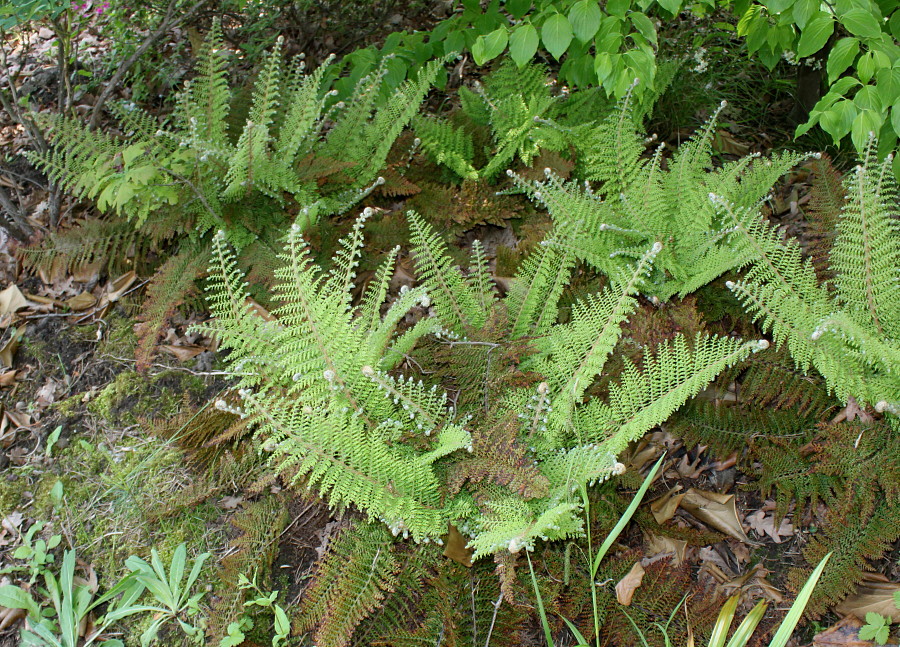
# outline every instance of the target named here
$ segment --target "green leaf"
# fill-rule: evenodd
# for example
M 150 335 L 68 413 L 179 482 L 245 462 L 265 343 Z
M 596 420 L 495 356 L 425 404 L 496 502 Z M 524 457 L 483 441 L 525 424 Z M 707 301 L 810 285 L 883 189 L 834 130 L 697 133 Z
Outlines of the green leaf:
M 653 482 L 658 471 L 662 463 L 666 456 L 665 452 L 657 461 L 645 478 L 641 486 L 634 496 L 628 507 L 604 541 L 594 557 L 591 569 L 591 578 L 595 577 L 601 563 L 606 554 L 615 542 L 621 533 L 630 521 L 636 510 L 642 501 L 647 490 Z
M 883 117 L 878 113 L 873 110 L 865 109 L 859 112 L 853 121 L 850 133 L 854 145 L 859 152 L 863 151 L 873 133 L 878 133 L 883 125 Z
M 485 36 L 479 36 L 476 40 L 472 48 L 473 58 L 478 65 L 482 65 L 487 62 L 494 59 L 502 53 L 508 44 L 508 33 L 506 27 L 500 27 Z
M 846 37 L 837 41 L 833 47 L 828 57 L 826 68 L 829 84 L 833 83 L 853 62 L 860 51 L 860 47 L 858 39 L 851 37 Z
M 844 99 L 836 103 L 821 115 L 819 122 L 821 126 L 827 133 L 831 135 L 835 143 L 839 141 L 850 132 L 853 122 L 857 115 L 857 109 L 852 101 Z
M 572 8 L 569 14 L 569 18 L 575 38 L 582 42 L 586 42 L 593 38 L 600 26 L 603 16 L 597 0 L 579 0 Z
M 140 143 L 136 144 L 133 144 L 124 149 L 122 156 L 124 163 L 127 167 L 136 158 L 143 154 L 147 144 L 145 143 Z
M 40 608 L 34 600 L 30 593 L 17 586 L 9 585 L 2 585 L 0 588 L 0 606 L 12 609 L 21 609 L 26 611 L 34 618 L 40 618 Z
M 465 33 L 461 30 L 449 32 L 444 42 L 444 49 L 445 53 L 458 52 L 462 52 L 465 48 Z
M 887 102 L 883 100 L 876 86 L 868 85 L 860 89 L 854 97 L 853 100 L 857 107 L 861 110 L 867 109 L 872 110 L 878 113 L 882 112 Z
M 541 37 L 544 45 L 550 54 L 552 54 L 558 61 L 568 48 L 573 38 L 572 26 L 564 15 L 557 13 L 548 18 L 543 24 L 541 32 Z
M 890 113 L 890 121 L 893 129 L 896 134 L 900 135 L 900 102 L 896 102 L 891 108 Z M 900 601 L 898 601 L 897 607 L 900 608 Z
M 510 56 L 520 69 L 527 63 L 531 61 L 537 50 L 539 43 L 539 37 L 537 31 L 534 26 L 529 23 L 524 23 L 514 29 L 509 38 L 509 44 Z
M 875 73 L 876 64 L 873 53 L 870 51 L 861 56 L 857 64 L 857 75 L 863 83 L 867 83 L 871 80 Z
M 891 35 L 896 39 L 900 40 L 900 9 L 893 12 L 888 23 Z M 900 604 L 898 604 L 898 608 L 900 608 Z
M 521 19 L 531 8 L 532 4 L 532 0 L 507 0 L 504 6 L 505 10 L 514 18 Z
M 680 12 L 682 4 L 682 0 L 657 0 L 658 4 L 664 9 L 670 13 L 676 15 Z
M 636 12 L 629 16 L 632 23 L 636 30 L 649 41 L 653 43 L 654 45 L 657 44 L 657 35 L 655 26 L 649 17 L 642 13 Z
M 853 8 L 846 12 L 840 17 L 840 21 L 849 32 L 856 36 L 863 38 L 878 38 L 881 34 L 881 28 L 878 21 L 871 11 L 860 8 Z
M 787 10 L 794 4 L 794 0 L 765 0 L 763 3 L 770 14 L 775 15 L 779 14 Z
M 769 645 L 769 647 L 785 647 L 795 628 L 799 621 L 816 585 L 822 574 L 832 554 L 828 553 L 822 560 L 810 576 L 798 595 Z
M 808 21 L 818 9 L 820 5 L 820 0 L 797 0 L 794 5 L 792 11 L 794 24 L 802 30 L 806 25 Z
M 821 50 L 827 42 L 834 30 L 834 21 L 831 14 L 821 11 L 817 11 L 809 20 L 801 33 L 796 53 L 798 58 L 805 58 Z
M 595 56 L 594 67 L 599 82 L 602 83 L 609 77 L 613 69 L 613 63 L 612 56 L 606 52 L 600 52 Z
M 606 6 L 606 11 L 611 15 L 620 16 L 624 16 L 631 7 L 632 3 L 632 0 L 608 0 Z

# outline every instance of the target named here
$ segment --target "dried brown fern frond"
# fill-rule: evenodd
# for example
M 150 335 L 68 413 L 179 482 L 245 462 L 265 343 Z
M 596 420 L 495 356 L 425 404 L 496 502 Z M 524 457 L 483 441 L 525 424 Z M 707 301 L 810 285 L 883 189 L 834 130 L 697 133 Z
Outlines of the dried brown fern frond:
M 801 239 L 807 253 L 811 258 L 818 277 L 820 281 L 828 281 L 834 277 L 833 271 L 829 269 L 830 253 L 838 230 L 837 226 L 841 211 L 846 203 L 846 190 L 842 183 L 841 174 L 834 168 L 830 159 L 826 154 L 814 161 L 810 165 L 812 169 L 810 199 L 804 214 L 807 223 Z
M 255 575 L 260 586 L 268 589 L 272 563 L 278 552 L 278 539 L 287 521 L 287 507 L 284 500 L 278 495 L 270 494 L 246 504 L 244 508 L 231 517 L 231 523 L 238 534 L 232 542 L 227 555 L 221 560 L 217 574 L 220 584 L 215 590 L 217 597 L 213 602 L 209 616 L 208 636 L 217 643 L 227 632 L 228 625 L 242 615 L 245 592 L 239 586 L 239 578 L 242 574 L 252 580 Z
M 497 187 L 478 181 L 465 181 L 458 187 L 454 187 L 427 181 L 417 183 L 422 190 L 408 201 L 409 207 L 420 212 L 439 228 L 446 228 L 457 235 L 478 225 L 490 224 L 503 227 L 508 219 L 519 217 L 528 206 L 524 201 L 513 196 L 497 195 Z
M 541 497 L 547 495 L 550 483 L 537 467 L 527 447 L 520 442 L 517 437 L 521 426 L 521 422 L 515 412 L 508 411 L 498 419 L 489 419 L 484 425 L 480 425 L 472 434 L 473 453 L 463 458 L 451 467 L 448 477 L 448 487 L 452 493 L 458 493 L 466 482 L 473 483 L 492 482 L 508 488 L 527 498 Z
M 872 492 L 871 487 L 863 483 L 857 483 L 852 487 L 848 487 L 842 496 L 830 503 L 828 510 L 818 533 L 814 534 L 802 552 L 807 564 L 817 564 L 828 552 L 833 552 L 827 568 L 815 588 L 806 610 L 810 617 L 817 618 L 849 594 L 862 579 L 865 572 L 873 570 L 869 560 L 880 558 L 883 554 L 900 536 L 900 526 L 897 522 L 897 507 Z M 811 572 L 812 566 L 791 569 L 788 580 L 794 590 L 799 590 Z
M 109 220 L 96 218 L 88 218 L 76 222 L 70 229 L 52 232 L 36 245 L 21 248 L 18 253 L 25 268 L 42 274 L 47 282 L 70 273 L 77 273 L 90 267 L 110 275 L 134 269 L 141 270 L 147 266 L 147 258 L 150 253 L 157 250 L 178 234 L 169 227 L 167 231 L 136 231 L 132 224 L 123 219 L 115 218 Z
M 189 247 L 172 256 L 163 263 L 151 279 L 147 287 L 146 298 L 141 310 L 140 320 L 142 324 L 138 333 L 138 344 L 136 349 L 137 369 L 141 371 L 146 370 L 152 361 L 156 344 L 164 327 L 182 304 L 192 296 L 197 294 L 196 281 L 206 270 L 209 260 L 208 249 L 197 250 Z
M 738 402 L 755 408 L 792 409 L 802 416 L 814 416 L 821 419 L 838 406 L 837 400 L 829 394 L 822 379 L 818 375 L 805 373 L 797 369 L 786 350 L 782 348 L 777 350 L 771 349 L 750 357 L 742 363 L 722 373 L 717 381 L 721 388 L 726 388 L 735 381 L 738 387 L 737 392 Z
M 329 546 L 328 551 L 319 563 L 312 583 L 302 596 L 296 615 L 296 631 L 303 632 L 314 631 L 313 642 L 321 647 L 343 647 L 349 644 L 357 627 L 383 604 L 386 597 L 397 589 L 398 580 L 403 564 L 396 553 L 397 549 L 394 539 L 383 524 L 360 522 L 343 531 Z

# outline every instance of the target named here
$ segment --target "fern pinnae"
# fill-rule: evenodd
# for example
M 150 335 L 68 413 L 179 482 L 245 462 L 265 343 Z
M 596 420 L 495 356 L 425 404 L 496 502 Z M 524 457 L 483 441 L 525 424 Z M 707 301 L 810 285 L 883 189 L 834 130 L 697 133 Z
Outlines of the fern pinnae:
M 743 360 L 752 353 L 769 348 L 767 340 L 745 341 L 715 336 L 698 336 L 691 350 L 679 335 L 672 343 L 663 345 L 646 358 L 642 372 L 626 368 L 621 381 L 610 387 L 609 403 L 617 411 L 616 418 L 619 424 L 615 438 L 608 446 L 610 453 L 617 454 L 631 441 L 639 437 L 652 427 L 664 421 L 689 398 L 697 394 L 724 369 Z
M 304 60 L 295 61 L 298 79 L 293 85 L 286 98 L 289 106 L 279 129 L 279 136 L 274 149 L 274 159 L 278 160 L 286 167 L 291 167 L 298 155 L 303 156 L 309 152 L 309 143 L 315 140 L 317 122 L 325 107 L 325 102 L 332 93 L 327 93 L 321 98 L 322 85 L 325 75 L 334 59 L 334 55 L 330 55 L 314 72 L 304 76 Z
M 536 249 L 526 259 L 517 273 L 505 299 L 509 311 L 511 336 L 515 339 L 545 332 L 555 322 L 558 315 L 557 303 L 568 282 L 575 260 L 574 255 L 568 250 L 564 251 L 550 240 L 541 242 Z
M 484 247 L 480 240 L 475 239 L 472 244 L 472 263 L 470 267 L 468 281 L 475 293 L 480 308 L 485 312 L 489 310 L 493 303 L 495 295 L 491 282 L 488 262 L 485 253 Z
M 484 323 L 487 314 L 478 306 L 478 298 L 457 267 L 453 266 L 447 255 L 446 246 L 430 226 L 415 211 L 408 211 L 407 216 L 410 226 L 417 271 L 430 292 L 441 296 L 435 302 L 435 307 L 447 327 L 459 334 L 469 329 L 479 329 Z
M 831 255 L 831 268 L 836 274 L 835 280 L 840 298 L 853 311 L 868 317 L 878 334 L 900 338 L 900 308 L 896 295 L 900 289 L 900 224 L 900 213 L 896 208 L 894 182 L 890 168 L 892 157 L 879 165 L 870 152 L 870 157 L 851 172 L 848 187 L 852 197 L 838 222 L 838 232 Z M 872 177 L 871 166 L 876 166 L 877 177 Z

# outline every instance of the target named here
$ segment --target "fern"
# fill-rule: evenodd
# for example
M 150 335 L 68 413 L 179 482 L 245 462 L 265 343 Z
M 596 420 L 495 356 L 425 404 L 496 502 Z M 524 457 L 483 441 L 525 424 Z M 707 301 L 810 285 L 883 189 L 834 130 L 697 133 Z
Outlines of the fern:
M 682 145 L 664 168 L 662 145 L 651 158 L 643 158 L 644 144 L 636 133 L 630 106 L 626 100 L 619 112 L 591 131 L 596 139 L 591 145 L 598 148 L 582 162 L 581 177 L 602 182 L 597 193 L 574 182 L 565 183 L 548 169 L 544 181 L 532 182 L 514 175 L 515 182 L 549 211 L 557 226 L 568 233 L 572 253 L 606 274 L 615 274 L 657 240 L 665 245 L 642 292 L 663 301 L 691 293 L 721 275 L 750 262 L 749 252 L 735 253 L 728 236 L 731 224 L 709 198 L 710 194 L 755 214 L 772 184 L 804 156 L 785 153 L 764 161 L 749 157 L 712 170 L 712 140 L 715 130 L 715 115 L 695 138 Z
M 136 353 L 138 370 L 144 370 L 149 366 L 153 351 L 164 326 L 175 313 L 178 307 L 196 291 L 195 281 L 204 270 L 208 260 L 208 251 L 189 248 L 168 258 L 154 275 L 147 288 L 147 300 L 142 309 L 140 317 L 142 324 L 138 338 Z
M 242 276 L 221 235 L 215 239 L 209 301 L 216 320 L 210 329 L 230 351 L 229 359 L 246 416 L 270 454 L 269 464 L 293 484 L 316 488 L 331 505 L 354 505 L 373 519 L 383 520 L 396 534 L 427 541 L 438 539 L 450 521 L 469 536 L 475 558 L 505 550 L 516 552 L 540 540 L 572 537 L 581 533 L 580 499 L 572 495 L 584 484 L 608 478 L 624 445 L 664 420 L 720 372 L 760 347 L 760 343 L 698 336 L 691 348 L 681 337 L 646 357 L 641 370 L 631 365 L 620 382 L 610 385 L 607 400 L 582 401 L 621 337 L 621 324 L 636 306 L 634 295 L 661 247 L 655 244 L 628 274 L 574 308 L 570 324 L 555 324 L 557 277 L 538 271 L 547 257 L 526 263 L 523 277 L 528 295 L 516 289 L 500 301 L 494 296 L 481 246 L 474 244 L 475 261 L 467 276 L 451 263 L 442 240 L 415 212 L 408 214 L 421 286 L 401 293 L 384 315 L 380 311 L 396 256 L 390 255 L 356 309 L 351 299 L 367 210 L 341 244 L 328 273 L 311 263 L 297 226 L 288 234 L 274 297 L 282 305 L 268 322 L 247 306 Z M 458 356 L 466 368 L 453 378 L 466 395 L 447 396 L 444 383 L 420 381 L 391 372 L 417 342 L 433 332 L 449 356 Z M 504 314 L 524 307 L 530 312 L 517 318 L 542 335 L 529 350 Z M 421 319 L 401 335 L 396 327 L 416 304 L 431 306 L 437 317 Z
M 397 576 L 402 567 L 395 550 L 391 535 L 381 525 L 360 523 L 342 532 L 319 565 L 312 586 L 304 593 L 298 615 L 298 629 L 303 632 L 317 627 L 314 639 L 316 644 L 325 647 L 342 647 L 349 643 L 356 627 L 380 605 L 386 595 L 393 591 L 398 583 Z
M 474 89 L 460 88 L 463 112 L 476 127 L 490 128 L 491 147 L 485 164 L 480 169 L 474 166 L 475 151 L 472 136 L 462 128 L 441 119 L 420 116 L 415 122 L 414 127 L 425 151 L 436 163 L 445 165 L 463 179 L 493 179 L 517 159 L 528 167 L 542 150 L 561 151 L 568 148 L 569 136 L 554 120 L 564 116 L 566 95 L 552 95 L 545 68 L 531 63 L 520 69 L 508 58 L 482 83 L 476 82 Z
M 806 371 L 811 365 L 823 376 L 829 389 L 845 401 L 852 396 L 859 402 L 895 414 L 900 410 L 897 398 L 900 386 L 900 311 L 895 294 L 900 286 L 900 243 L 894 186 L 888 163 L 878 164 L 870 151 L 864 163 L 857 167 L 846 182 L 849 201 L 840 218 L 830 266 L 835 275 L 834 294 L 819 284 L 811 262 L 803 258 L 796 242 L 782 242 L 779 235 L 757 216 L 720 199 L 716 201 L 734 225 L 734 243 L 751 255 L 753 264 L 745 279 L 728 284 L 755 319 L 772 334 L 777 345 L 785 345 L 800 369 Z

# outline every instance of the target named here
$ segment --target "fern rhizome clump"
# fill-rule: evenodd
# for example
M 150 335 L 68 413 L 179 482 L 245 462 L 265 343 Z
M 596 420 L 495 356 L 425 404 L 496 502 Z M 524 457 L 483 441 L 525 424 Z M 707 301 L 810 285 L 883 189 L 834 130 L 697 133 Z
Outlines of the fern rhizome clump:
M 204 332 L 213 333 L 230 352 L 228 362 L 238 380 L 239 405 L 219 403 L 250 418 L 271 465 L 292 484 L 316 489 L 332 506 L 352 505 L 401 536 L 420 541 L 438 540 L 452 523 L 466 536 L 474 558 L 534 548 L 535 542 L 579 536 L 582 531 L 580 488 L 616 473 L 616 457 L 627 444 L 667 418 L 723 370 L 767 346 L 767 342 L 702 335 L 690 340 L 680 336 L 647 352 L 639 366 L 630 362 L 602 396 L 585 397 L 622 336 L 622 324 L 638 305 L 635 297 L 662 245 L 655 242 L 635 263 L 614 274 L 608 287 L 574 305 L 569 323 L 557 323 L 557 300 L 569 273 L 562 247 L 550 240 L 526 261 L 505 298 L 497 298 L 479 244 L 468 276 L 452 264 L 440 239 L 415 212 L 408 213 L 420 286 L 403 292 L 382 312 L 398 251 L 394 251 L 369 284 L 359 306 L 353 304 L 354 270 L 361 252 L 366 211 L 342 244 L 329 271 L 312 264 L 298 226 L 287 235 L 274 300 L 283 304 L 267 317 L 248 305 L 243 276 L 222 234 L 214 239 L 209 300 L 215 320 Z M 453 376 L 462 387 L 456 395 L 410 356 L 414 345 L 427 343 L 457 370 Z M 421 315 L 415 323 L 400 330 L 401 321 L 416 307 Z

